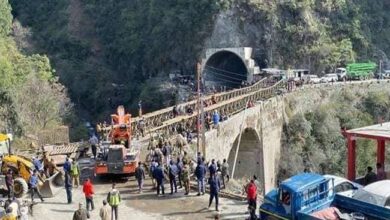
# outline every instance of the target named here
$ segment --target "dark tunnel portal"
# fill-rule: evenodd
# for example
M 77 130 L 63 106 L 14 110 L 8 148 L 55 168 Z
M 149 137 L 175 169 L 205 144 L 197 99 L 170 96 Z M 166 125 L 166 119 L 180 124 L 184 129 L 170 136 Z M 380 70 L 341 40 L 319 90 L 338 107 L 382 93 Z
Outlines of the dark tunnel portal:
M 236 88 L 240 87 L 243 81 L 247 81 L 247 75 L 248 71 L 245 64 L 239 56 L 232 52 L 228 51 L 221 51 L 214 54 L 208 59 L 204 68 L 204 75 L 206 83 L 206 87 L 211 87 L 213 86 L 217 87 L 226 86 L 227 89 Z

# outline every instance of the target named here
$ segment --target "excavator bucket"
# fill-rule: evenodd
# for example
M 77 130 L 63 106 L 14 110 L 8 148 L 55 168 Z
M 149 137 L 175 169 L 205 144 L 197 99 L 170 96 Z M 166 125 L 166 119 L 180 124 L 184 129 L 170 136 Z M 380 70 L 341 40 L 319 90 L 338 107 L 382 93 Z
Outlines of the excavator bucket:
M 56 172 L 54 175 L 49 178 L 46 178 L 40 188 L 40 192 L 42 196 L 42 197 L 47 198 L 53 197 L 61 188 L 63 185 L 64 187 L 64 178 L 62 172 Z

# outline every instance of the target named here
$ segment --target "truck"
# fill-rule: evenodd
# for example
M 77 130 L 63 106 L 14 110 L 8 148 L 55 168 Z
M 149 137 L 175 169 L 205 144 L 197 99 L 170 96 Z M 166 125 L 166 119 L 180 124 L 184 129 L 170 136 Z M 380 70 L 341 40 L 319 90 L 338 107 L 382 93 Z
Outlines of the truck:
M 348 64 L 346 68 L 337 68 L 336 71 L 337 76 L 338 74 L 338 78 L 340 81 L 347 80 L 358 79 L 360 80 L 372 78 L 377 67 L 376 63 L 368 62 L 366 63 L 354 63 Z
M 269 193 L 265 195 L 263 204 L 260 207 L 259 214 L 261 220 L 272 220 L 276 219 L 291 220 L 306 220 L 341 219 L 356 219 L 381 220 L 390 219 L 390 209 L 361 201 L 348 197 L 342 194 L 336 194 L 334 189 L 334 179 L 325 177 L 321 175 L 313 173 L 302 173 L 289 178 L 280 183 L 279 187 L 270 191 Z
M 110 175 L 108 174 L 127 176 L 134 174 L 135 170 L 138 165 L 139 157 L 140 152 L 139 147 L 131 142 L 131 115 L 125 113 L 125 110 L 123 106 L 119 106 L 117 109 L 117 114 L 111 114 L 111 126 L 106 127 L 105 130 L 108 134 L 104 135 L 109 139 L 101 141 L 100 148 L 100 152 L 96 161 L 95 166 L 95 175 Z

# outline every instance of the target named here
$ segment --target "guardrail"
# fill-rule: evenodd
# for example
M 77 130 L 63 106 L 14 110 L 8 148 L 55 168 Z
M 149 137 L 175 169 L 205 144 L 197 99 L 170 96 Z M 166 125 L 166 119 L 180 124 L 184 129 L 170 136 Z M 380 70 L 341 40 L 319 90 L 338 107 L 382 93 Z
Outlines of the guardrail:
M 225 101 L 218 102 L 215 104 L 204 108 L 204 114 L 212 114 L 212 112 L 216 110 L 219 112 L 229 116 L 237 113 L 245 109 L 249 101 L 253 101 L 264 100 L 273 97 L 277 91 L 284 88 L 285 84 L 283 80 L 281 80 L 266 88 L 262 88 L 258 90 L 243 94 L 239 96 L 235 96 L 232 98 Z M 189 115 L 178 116 L 165 121 L 161 125 L 150 128 L 145 131 L 149 133 L 161 132 L 168 136 L 176 133 L 179 128 L 188 127 L 192 128 L 193 131 L 194 127 L 196 130 L 196 124 L 198 115 L 196 111 L 193 114 Z
M 144 129 L 146 130 L 163 125 L 163 122 L 169 120 L 173 118 L 173 111 L 174 105 L 160 110 L 145 114 L 141 117 L 136 117 L 132 118 L 132 126 L 133 130 L 136 129 L 137 124 L 140 120 L 144 120 Z M 209 95 L 202 98 L 203 102 L 210 102 L 213 98 L 217 103 L 222 102 L 231 99 L 235 97 L 241 96 L 266 87 L 273 83 L 272 81 L 267 78 L 261 80 L 250 86 L 225 92 L 218 93 L 213 95 Z M 176 105 L 185 110 L 190 108 L 194 111 L 196 110 L 197 100 L 193 100 L 188 102 Z

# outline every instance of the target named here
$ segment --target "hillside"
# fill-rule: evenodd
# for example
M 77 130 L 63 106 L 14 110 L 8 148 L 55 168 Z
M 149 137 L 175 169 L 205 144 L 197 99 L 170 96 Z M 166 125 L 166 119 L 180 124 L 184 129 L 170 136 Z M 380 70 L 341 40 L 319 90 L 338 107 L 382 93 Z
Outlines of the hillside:
M 27 31 L 22 28 L 17 22 L 13 23 L 13 18 L 11 12 L 11 7 L 7 0 L 0 0 L 0 132 L 8 132 L 13 133 L 16 137 L 36 135 L 41 129 L 48 129 L 61 124 L 71 117 L 72 105 L 67 95 L 67 91 L 65 87 L 59 83 L 54 71 L 47 56 L 38 54 L 26 55 L 18 49 L 18 45 L 14 39 L 22 38 Z
M 226 0 L 211 0 L 185 1 L 169 0 L 100 1 L 94 0 L 21 1 L 11 0 L 14 15 L 22 25 L 31 29 L 32 48 L 24 48 L 25 52 L 48 54 L 60 80 L 69 90 L 71 98 L 80 116 L 92 120 L 101 120 L 119 104 L 124 104 L 135 113 L 138 101 L 142 99 L 145 109 L 153 110 L 170 101 L 161 102 L 157 100 L 166 99 L 174 101 L 175 94 L 165 95 L 151 78 L 166 78 L 170 71 L 179 71 L 185 74 L 194 74 L 195 64 L 206 47 L 222 47 L 249 46 L 255 48 L 255 59 L 261 67 L 276 66 L 283 68 L 308 68 L 317 73 L 326 72 L 350 62 L 370 60 L 376 62 L 381 59 L 386 61 L 390 51 L 390 2 L 381 0 L 291 0 L 287 1 L 265 0 L 248 0 L 244 1 Z

